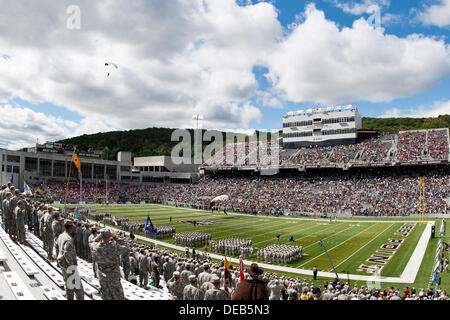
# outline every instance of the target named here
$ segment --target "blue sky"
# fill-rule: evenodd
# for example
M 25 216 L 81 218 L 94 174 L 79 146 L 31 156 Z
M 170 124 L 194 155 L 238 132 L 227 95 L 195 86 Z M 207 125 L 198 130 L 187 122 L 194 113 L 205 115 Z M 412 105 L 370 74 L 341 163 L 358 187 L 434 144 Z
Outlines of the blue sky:
M 429 90 L 415 94 L 405 98 L 395 99 L 390 102 L 374 103 L 362 100 L 353 100 L 342 102 L 343 105 L 350 104 L 356 105 L 363 116 L 372 117 L 380 117 L 390 110 L 394 109 L 398 109 L 400 115 L 409 115 L 414 116 L 414 114 L 410 114 L 409 110 L 421 106 L 425 109 L 432 107 L 434 101 L 447 101 L 450 97 L 450 77 L 447 76 L 438 81 L 435 87 Z M 432 37 L 444 38 L 446 43 L 449 44 L 450 34 L 450 27 L 442 28 L 435 26 L 426 26 L 417 21 L 413 21 L 414 17 L 414 9 L 421 8 L 423 5 L 431 3 L 440 3 L 437 1 L 407 0 L 409 1 L 392 0 L 388 8 L 381 6 L 381 16 L 388 14 L 392 14 L 398 16 L 398 21 L 382 25 L 386 33 L 395 35 L 399 37 L 406 37 L 414 33 L 417 33 Z M 336 7 L 332 0 L 315 2 L 317 8 L 323 10 L 327 18 L 335 22 L 341 27 L 351 27 L 354 21 L 362 17 L 367 19 L 372 15 L 368 12 L 361 15 L 356 15 L 344 12 L 342 9 Z M 282 25 L 286 28 L 295 21 L 298 14 L 303 12 L 305 5 L 312 1 L 294 0 L 277 0 L 272 2 L 280 12 L 278 18 Z M 276 126 L 277 120 L 280 116 L 280 111 L 275 109 L 267 108 L 264 111 L 264 119 L 261 128 L 271 128 Z M 262 74 L 268 70 L 264 68 L 257 68 L 254 72 L 259 84 L 260 88 L 267 89 L 268 83 Z M 314 106 L 313 102 L 300 104 L 292 103 L 285 104 L 288 110 L 304 109 L 305 106 Z M 450 114 L 450 109 L 447 109 L 446 114 Z M 253 1 L 254 4 L 259 1 Z
M 87 0 L 62 0 L 56 4 L 52 0 L 9 2 L 0 0 L 0 65 L 0 110 L 5 116 L 0 121 L 0 147 L 19 147 L 24 144 L 104 131 L 136 129 L 155 126 L 184 128 L 195 126 L 192 114 L 203 114 L 203 128 L 249 132 L 255 129 L 268 130 L 281 128 L 281 119 L 285 112 L 317 106 L 354 104 L 366 117 L 408 116 L 414 117 L 433 116 L 450 113 L 450 0 L 322 0 L 312 1 L 290 0 L 201 0 L 189 2 L 176 0 L 158 1 L 134 0 L 127 2 L 100 0 L 94 4 Z M 369 23 L 374 12 L 379 12 L 381 29 Z M 104 66 L 105 61 L 115 62 L 120 68 L 110 70 Z

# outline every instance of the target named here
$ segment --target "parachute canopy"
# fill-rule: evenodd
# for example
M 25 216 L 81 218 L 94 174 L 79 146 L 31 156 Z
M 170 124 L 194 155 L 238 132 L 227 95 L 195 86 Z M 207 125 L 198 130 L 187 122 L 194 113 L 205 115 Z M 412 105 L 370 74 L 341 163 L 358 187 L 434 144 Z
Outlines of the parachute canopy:
M 109 67 L 112 66 L 114 66 L 117 70 L 118 68 L 117 64 L 109 62 L 105 62 L 105 66 Z M 110 72 L 108 72 L 107 77 L 108 77 L 110 76 Z
M 106 61 L 105 66 L 110 66 L 111 65 L 115 67 L 117 70 L 118 68 L 117 64 L 109 62 L 107 62 Z
M 227 195 L 221 195 L 219 196 L 218 196 L 211 200 L 211 202 L 223 201 L 228 200 L 229 200 L 229 196 Z

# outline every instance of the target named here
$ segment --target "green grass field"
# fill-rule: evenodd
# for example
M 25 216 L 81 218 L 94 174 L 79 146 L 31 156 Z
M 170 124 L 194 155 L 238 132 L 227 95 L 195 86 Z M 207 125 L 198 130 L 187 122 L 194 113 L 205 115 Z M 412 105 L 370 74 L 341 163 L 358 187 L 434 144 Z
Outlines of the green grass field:
M 115 216 L 124 216 L 132 220 L 145 220 L 149 214 L 154 225 L 159 226 L 163 225 L 175 227 L 178 233 L 193 231 L 198 231 L 212 234 L 212 239 L 217 240 L 230 237 L 251 239 L 255 250 L 255 255 L 247 260 L 257 261 L 256 250 L 277 242 L 276 235 L 281 234 L 281 243 L 289 243 L 289 237 L 294 236 L 294 244 L 303 246 L 303 257 L 295 262 L 284 266 L 302 269 L 311 269 L 315 265 L 322 271 L 331 271 L 330 263 L 322 248 L 318 245 L 318 241 L 322 240 L 338 273 L 345 273 L 361 275 L 371 275 L 364 270 L 358 269 L 361 264 L 371 266 L 375 264 L 365 261 L 384 244 L 388 243 L 390 238 L 403 238 L 404 241 L 382 270 L 381 275 L 385 277 L 399 277 L 407 264 L 426 225 L 416 224 L 408 236 L 404 238 L 393 234 L 405 223 L 415 219 L 396 219 L 391 222 L 380 222 L 388 219 L 345 219 L 341 221 L 329 223 L 329 219 L 307 219 L 299 217 L 273 217 L 229 214 L 225 215 L 221 212 L 211 212 L 158 205 L 121 205 L 119 206 L 92 206 L 99 212 L 108 212 Z M 431 239 L 415 283 L 407 286 L 427 287 L 431 275 L 437 239 Z M 188 223 L 180 222 L 184 220 L 211 221 L 216 224 L 205 226 L 194 226 Z M 450 289 L 450 279 L 444 274 L 441 285 Z M 436 230 L 440 229 L 440 219 L 436 219 Z M 161 239 L 168 243 L 174 243 L 171 238 Z M 296 277 L 309 278 L 302 275 Z M 443 239 L 448 242 L 448 237 Z

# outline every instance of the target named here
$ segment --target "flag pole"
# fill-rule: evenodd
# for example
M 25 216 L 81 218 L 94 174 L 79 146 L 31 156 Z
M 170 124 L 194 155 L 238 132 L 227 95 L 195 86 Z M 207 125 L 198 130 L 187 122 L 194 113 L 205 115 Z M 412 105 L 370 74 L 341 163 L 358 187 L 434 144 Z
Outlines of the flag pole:
M 66 191 L 64 203 L 64 213 L 68 214 L 67 213 L 66 209 L 68 193 L 69 185 L 71 174 L 72 162 L 73 162 L 71 159 L 70 164 L 68 178 L 66 187 Z
M 81 169 L 79 173 L 80 177 L 80 205 L 82 202 L 82 174 Z

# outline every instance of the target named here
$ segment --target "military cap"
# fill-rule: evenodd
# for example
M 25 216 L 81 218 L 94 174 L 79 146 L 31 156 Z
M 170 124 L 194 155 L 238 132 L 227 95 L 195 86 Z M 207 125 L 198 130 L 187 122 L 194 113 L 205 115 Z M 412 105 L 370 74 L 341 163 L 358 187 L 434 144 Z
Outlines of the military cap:
M 174 277 L 179 277 L 180 276 L 180 272 L 178 271 L 174 271 L 173 274 Z
M 74 224 L 72 220 L 70 220 L 66 219 L 64 223 L 65 228 L 70 228 L 68 227 L 74 226 Z
M 220 282 L 220 278 L 217 276 L 213 276 L 211 279 L 211 283 L 215 284 L 219 284 Z
M 104 239 L 110 237 L 112 234 L 110 229 L 108 228 L 104 228 L 100 230 L 101 237 Z
M 189 281 L 192 283 L 196 281 L 197 279 L 198 278 L 194 275 L 190 275 L 189 277 Z

